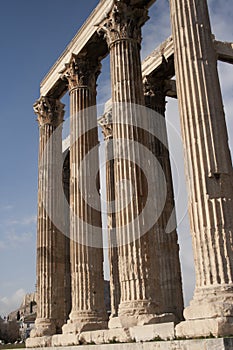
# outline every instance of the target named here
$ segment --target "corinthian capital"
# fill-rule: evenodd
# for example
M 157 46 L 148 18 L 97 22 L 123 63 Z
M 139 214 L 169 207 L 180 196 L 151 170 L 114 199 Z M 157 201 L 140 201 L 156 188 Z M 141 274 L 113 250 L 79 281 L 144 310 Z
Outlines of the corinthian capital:
M 38 117 L 38 121 L 40 126 L 49 125 L 51 125 L 55 127 L 59 126 L 63 121 L 64 113 L 64 107 L 65 105 L 58 100 L 53 98 L 45 97 L 42 96 L 39 100 L 37 100 L 33 107 L 35 113 Z
M 127 1 L 121 0 L 115 0 L 115 3 L 111 12 L 107 18 L 103 22 L 99 24 L 99 33 L 104 33 L 106 39 L 109 46 L 111 46 L 114 42 L 118 40 L 125 39 L 134 40 L 140 44 L 141 42 L 141 28 L 148 19 L 148 10 L 142 7 L 138 7 L 135 5 L 128 5 Z
M 96 86 L 96 81 L 101 69 L 101 65 L 99 59 L 91 57 L 87 55 L 80 56 L 73 54 L 69 63 L 65 65 L 65 69 L 61 72 L 62 78 L 68 81 L 69 86 L 69 90 L 80 87 L 84 87 L 95 88 Z
M 110 110 L 106 112 L 105 113 L 98 121 L 98 123 L 102 129 L 103 134 L 105 139 L 113 138 L 112 137 L 112 110 Z
M 146 106 L 151 108 L 155 110 L 159 113 L 163 115 L 164 115 L 165 111 L 166 102 L 165 99 L 166 98 L 165 83 L 164 79 L 159 78 L 151 76 L 147 76 L 144 80 L 144 93 Z
M 163 98 L 165 98 L 166 94 L 165 95 L 164 79 L 159 78 L 151 76 L 146 76 L 143 81 L 144 91 L 144 95 L 148 96 L 163 95 Z

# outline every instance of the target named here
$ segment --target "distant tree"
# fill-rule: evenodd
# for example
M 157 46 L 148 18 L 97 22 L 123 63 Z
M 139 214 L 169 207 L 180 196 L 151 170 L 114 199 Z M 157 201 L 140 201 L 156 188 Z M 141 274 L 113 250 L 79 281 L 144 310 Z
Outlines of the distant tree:
M 18 311 L 17 314 L 16 318 L 18 322 L 20 319 L 20 311 Z
M 2 339 L 2 335 L 3 323 L 4 321 L 1 317 L 0 315 L 0 340 L 4 340 Z
M 30 305 L 30 313 L 33 313 L 33 302 L 31 300 Z
M 3 320 L 1 320 L 0 325 L 0 339 L 2 340 L 6 343 L 13 343 L 17 340 L 19 339 L 19 323 L 15 320 L 8 322 L 3 322 Z

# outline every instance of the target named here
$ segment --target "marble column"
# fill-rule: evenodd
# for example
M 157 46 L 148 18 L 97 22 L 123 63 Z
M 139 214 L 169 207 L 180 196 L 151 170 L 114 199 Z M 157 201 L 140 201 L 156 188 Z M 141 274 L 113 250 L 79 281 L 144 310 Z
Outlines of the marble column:
M 71 257 L 72 301 L 72 308 L 68 322 L 63 328 L 63 333 L 71 333 L 76 334 L 84 330 L 88 330 L 101 329 L 107 327 L 104 299 L 103 256 L 101 221 L 100 198 L 95 198 L 95 208 L 92 201 L 95 190 L 99 192 L 99 187 L 98 172 L 96 175 L 96 183 L 92 183 L 93 179 L 92 174 L 99 169 L 98 158 L 98 139 L 97 124 L 96 101 L 96 81 L 100 68 L 99 60 L 85 54 L 78 57 L 73 54 L 70 62 L 66 67 L 63 73 L 63 79 L 67 79 L 70 95 L 70 135 L 71 139 L 70 154 L 70 206 L 71 210 L 70 223 Z M 92 150 L 92 157 L 88 157 L 88 153 Z
M 115 199 L 115 191 L 114 168 L 114 157 L 113 153 L 112 130 L 112 109 L 108 109 L 103 116 L 99 121 L 99 125 L 102 127 L 105 143 L 106 169 L 106 189 L 107 205 L 108 227 L 108 233 L 109 237 L 108 241 L 109 249 L 108 248 L 109 256 L 110 282 L 111 313 L 111 318 L 118 316 L 118 310 L 120 302 L 120 283 L 119 278 L 118 255 L 118 248 L 116 236 Z
M 70 228 L 70 214 L 69 210 L 70 198 L 70 152 L 71 151 L 67 150 L 63 153 L 64 164 L 63 165 L 63 186 L 65 198 L 64 199 L 65 203 L 64 208 L 64 217 L 66 230 L 65 243 L 65 248 L 64 246 L 65 252 L 65 303 L 66 317 L 66 321 L 68 320 L 70 312 L 71 312 L 71 281 L 70 246 L 70 234 L 69 236 Z
M 136 5 L 132 6 L 125 1 L 115 2 L 109 17 L 100 24 L 99 32 L 105 35 L 110 51 L 112 90 L 113 114 L 114 167 L 116 215 L 116 228 L 119 257 L 119 270 L 121 298 L 119 308 L 119 318 L 121 326 L 126 327 L 162 321 L 163 318 L 159 315 L 161 300 L 160 292 L 158 264 L 155 252 L 156 246 L 155 237 L 152 231 L 144 231 L 145 221 L 142 213 L 146 204 L 148 195 L 148 181 L 154 179 L 146 179 L 142 169 L 135 163 L 137 158 L 142 161 L 143 154 L 140 155 L 141 150 L 138 143 L 147 146 L 147 133 L 137 127 L 138 119 L 138 110 L 136 104 L 144 106 L 144 99 L 140 55 L 141 28 L 147 19 L 147 10 Z
M 39 150 L 39 170 L 38 193 L 38 215 L 37 238 L 37 316 L 35 324 L 35 328 L 31 333 L 31 337 L 39 337 L 51 335 L 61 332 L 61 328 L 65 321 L 65 293 L 64 289 L 65 269 L 65 255 L 64 248 L 65 236 L 55 225 L 53 221 L 57 216 L 62 215 L 61 208 L 59 204 L 58 181 L 62 181 L 62 177 L 57 176 L 57 169 L 62 169 L 62 125 L 64 114 L 64 105 L 58 100 L 46 97 L 41 97 L 34 106 L 34 110 L 38 117 L 40 133 Z M 51 139 L 56 129 L 57 136 Z
M 216 53 L 214 47 L 206 0 L 199 1 L 195 0 L 170 0 L 172 29 L 174 45 L 175 65 L 183 142 L 184 142 L 185 160 L 189 199 L 189 213 L 193 245 L 196 277 L 196 285 L 194 295 L 190 305 L 185 309 L 184 314 L 186 321 L 177 326 L 177 335 L 190 337 L 213 334 L 214 336 L 233 334 L 233 194 L 233 173 L 221 93 L 217 69 Z
M 170 159 L 169 155 L 167 131 L 165 116 L 166 102 L 166 88 L 164 79 L 148 76 L 144 81 L 145 106 L 157 112 L 152 114 L 150 120 L 150 129 L 154 132 L 149 137 L 149 148 L 160 164 L 163 170 L 166 180 L 167 193 L 166 200 L 161 216 L 153 228 L 155 233 L 158 247 L 157 251 L 159 255 L 159 268 L 162 303 L 160 313 L 170 313 L 174 315 L 177 322 L 183 319 L 183 302 L 182 283 L 178 239 L 176 228 L 177 226 L 176 221 L 174 195 Z M 162 134 L 163 141 L 159 139 L 156 135 L 161 136 Z

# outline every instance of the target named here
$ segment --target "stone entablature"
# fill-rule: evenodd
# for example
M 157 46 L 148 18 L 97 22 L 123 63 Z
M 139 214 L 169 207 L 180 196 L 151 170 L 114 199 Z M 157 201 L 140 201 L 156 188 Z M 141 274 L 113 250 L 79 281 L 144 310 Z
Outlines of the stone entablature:
M 149 55 L 143 60 L 142 65 L 142 70 L 143 76 L 151 75 L 155 71 L 159 70 L 164 58 L 168 61 L 170 60 L 174 60 L 174 45 L 172 36 L 170 36 L 162 43 Z M 213 38 L 213 42 L 217 57 L 218 60 L 224 62 L 233 63 L 233 43 L 227 42 L 218 41 Z
M 77 33 L 73 39 L 69 44 L 63 53 L 54 65 L 41 83 L 40 91 L 42 96 L 45 96 L 51 93 L 51 91 L 56 94 L 57 97 L 60 97 L 54 91 L 58 90 L 60 95 L 60 90 L 57 86 L 61 84 L 60 77 L 60 73 L 64 68 L 67 63 L 69 63 L 71 54 L 78 55 L 88 43 L 95 36 L 98 29 L 98 25 L 107 17 L 111 10 L 115 0 L 101 0 L 100 2 L 79 31 Z M 157 0 L 141 0 L 137 2 L 148 8 Z M 64 91 L 61 92 L 64 94 Z

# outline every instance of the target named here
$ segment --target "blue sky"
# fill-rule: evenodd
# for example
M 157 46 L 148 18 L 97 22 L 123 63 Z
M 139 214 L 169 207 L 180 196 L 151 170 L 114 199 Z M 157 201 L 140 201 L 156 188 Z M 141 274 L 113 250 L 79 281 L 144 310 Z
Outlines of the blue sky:
M 37 181 L 38 130 L 35 116 L 33 112 L 32 105 L 39 96 L 39 83 L 99 1 L 91 0 L 86 1 L 74 0 L 1 0 L 0 21 L 1 64 L 0 105 L 1 112 L 0 145 L 1 161 L 0 184 L 0 315 L 4 315 L 19 305 L 25 292 L 34 292 L 35 278 L 35 272 Z M 170 34 L 169 19 L 169 9 L 167 0 L 159 0 L 150 10 L 151 20 L 146 24 L 143 30 L 144 36 L 142 56 L 146 56 L 163 40 Z M 209 0 L 213 33 L 214 32 L 219 40 L 233 41 L 233 19 L 232 0 L 225 0 L 223 5 L 221 0 Z M 179 236 L 180 234 L 182 264 L 185 286 L 186 302 L 190 299 L 192 293 L 194 281 L 190 238 L 187 214 L 182 221 L 182 202 L 178 206 Z M 231 149 L 233 144 L 233 113 L 231 108 L 233 95 L 233 66 L 220 64 L 220 76 L 223 89 L 225 108 L 229 129 Z M 103 73 L 99 80 L 98 101 L 102 102 L 110 97 L 108 58 L 103 63 Z M 179 129 L 177 101 L 169 101 L 167 117 Z M 173 163 L 173 169 L 177 168 L 182 172 L 182 160 L 176 159 Z

